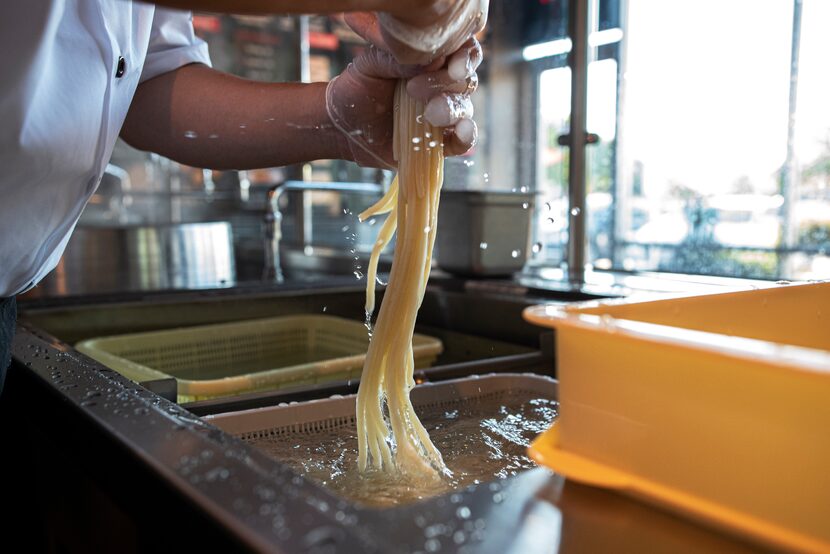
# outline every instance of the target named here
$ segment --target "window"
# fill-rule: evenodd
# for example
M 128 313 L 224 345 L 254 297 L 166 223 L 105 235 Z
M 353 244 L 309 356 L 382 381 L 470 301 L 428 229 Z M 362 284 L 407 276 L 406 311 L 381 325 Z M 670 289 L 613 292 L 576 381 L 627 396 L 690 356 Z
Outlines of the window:
M 536 153 L 537 197 L 535 213 L 536 244 L 539 251 L 533 262 L 548 265 L 559 265 L 565 261 L 568 237 L 568 189 L 569 149 L 558 144 L 559 137 L 568 131 L 570 110 L 571 69 L 566 66 L 544 70 L 539 76 L 538 93 L 540 99 L 536 143 Z
M 821 0 L 630 0 L 626 2 L 590 0 L 589 5 L 589 53 L 587 69 L 587 129 L 598 140 L 587 146 L 585 175 L 586 259 L 597 269 L 649 270 L 771 279 L 780 278 L 813 279 L 830 278 L 830 102 L 830 74 L 827 70 L 830 40 L 823 23 L 830 20 L 830 4 Z M 538 66 L 538 141 L 535 182 L 543 198 L 537 215 L 536 236 L 545 247 L 544 265 L 557 265 L 566 260 L 569 149 L 557 146 L 569 126 L 570 71 L 568 67 L 545 67 L 544 62 L 571 50 L 570 39 L 550 36 L 548 42 L 525 46 L 525 59 Z

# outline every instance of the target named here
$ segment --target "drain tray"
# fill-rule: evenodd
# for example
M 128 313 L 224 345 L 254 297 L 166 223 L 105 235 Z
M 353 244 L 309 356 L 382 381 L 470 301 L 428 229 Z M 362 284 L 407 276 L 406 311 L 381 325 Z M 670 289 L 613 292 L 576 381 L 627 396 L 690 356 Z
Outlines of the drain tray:
M 413 404 L 435 445 L 444 455 L 449 472 L 447 480 L 413 483 L 404 478 L 381 476 L 365 479 L 357 475 L 357 441 L 355 421 L 356 396 L 352 395 L 248 410 L 205 417 L 212 423 L 291 468 L 340 498 L 367 508 L 386 509 L 424 500 L 485 481 L 503 478 L 536 466 L 526 455 L 526 449 L 535 437 L 549 427 L 556 414 L 557 383 L 552 378 L 530 374 L 490 374 L 415 386 L 410 395 Z
M 266 436 L 271 437 L 328 430 L 354 423 L 356 395 L 348 395 L 293 404 L 275 406 L 204 416 L 206 420 L 227 432 L 244 440 L 249 440 Z M 557 399 L 558 382 L 550 377 L 533 374 L 491 374 L 482 376 L 473 376 L 434 383 L 425 383 L 412 389 L 410 396 L 413 405 L 416 409 L 456 404 L 484 398 L 513 395 Z

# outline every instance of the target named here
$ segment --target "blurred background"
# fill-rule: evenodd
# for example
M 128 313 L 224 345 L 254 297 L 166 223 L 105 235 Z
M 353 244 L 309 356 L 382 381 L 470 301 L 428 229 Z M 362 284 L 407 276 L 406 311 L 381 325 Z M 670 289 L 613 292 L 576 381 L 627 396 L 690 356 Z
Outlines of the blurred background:
M 489 24 L 481 39 L 485 52 L 475 104 L 481 142 L 466 156 L 447 160 L 445 189 L 533 193 L 531 238 L 522 256 L 525 274 L 557 279 L 569 262 L 569 229 L 577 218 L 585 218 L 585 245 L 577 238 L 588 271 L 661 272 L 770 279 L 830 279 L 830 81 L 826 60 L 830 39 L 821 22 L 830 20 L 830 3 L 819 0 L 591 0 L 589 11 L 588 57 L 583 63 L 570 63 L 568 0 L 492 0 Z M 118 144 L 106 179 L 84 213 L 79 229 L 227 221 L 232 231 L 227 282 L 261 278 L 263 270 L 263 215 L 269 211 L 268 190 L 285 181 L 388 184 L 392 175 L 341 161 L 318 161 L 304 166 L 220 173 L 187 167 Z M 196 13 L 193 19 L 196 32 L 207 41 L 215 68 L 262 81 L 326 81 L 339 73 L 364 46 L 339 17 L 240 17 Z M 302 256 L 352 249 L 357 257 L 371 248 L 378 225 L 357 223 L 355 214 L 375 201 L 377 193 L 316 190 L 280 195 L 282 246 L 294 244 Z M 587 74 L 587 132 L 592 136 L 585 152 L 583 198 L 576 204 L 569 183 L 571 158 L 567 140 L 571 122 L 573 77 Z M 202 244 L 212 252 L 216 241 Z

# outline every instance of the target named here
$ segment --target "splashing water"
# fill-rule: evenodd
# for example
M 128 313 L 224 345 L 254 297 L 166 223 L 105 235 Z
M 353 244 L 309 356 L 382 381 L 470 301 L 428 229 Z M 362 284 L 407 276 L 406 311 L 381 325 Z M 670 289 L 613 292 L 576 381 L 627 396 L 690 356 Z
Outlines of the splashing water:
M 367 310 L 365 313 L 364 326 L 366 327 L 369 339 L 371 340 L 373 333 L 372 313 Z
M 558 415 L 558 402 L 538 397 L 538 391 L 515 391 L 498 395 L 457 401 L 450 405 L 430 406 L 416 410 L 452 474 L 448 479 L 425 484 L 408 482 L 398 474 L 373 471 L 362 474 L 357 471 L 357 440 L 354 422 L 313 432 L 250 438 L 248 442 L 337 494 L 363 504 L 374 506 L 388 506 L 410 503 L 482 482 L 506 478 L 536 465 L 526 455 L 526 448 L 537 435 L 547 429 Z

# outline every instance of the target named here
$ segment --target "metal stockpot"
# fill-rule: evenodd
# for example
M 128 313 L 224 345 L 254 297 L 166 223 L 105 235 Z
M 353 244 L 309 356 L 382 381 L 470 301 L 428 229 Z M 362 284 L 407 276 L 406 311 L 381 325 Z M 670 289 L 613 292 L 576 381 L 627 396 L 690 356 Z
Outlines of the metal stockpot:
M 235 268 L 232 230 L 229 222 L 208 222 L 149 226 L 105 227 L 77 227 L 58 266 L 35 290 L 39 294 L 88 294 L 123 291 L 218 287 L 234 284 Z
M 469 276 L 505 276 L 521 270 L 526 262 L 530 245 L 531 216 L 533 212 L 534 193 L 460 190 L 445 190 L 441 193 L 436 244 L 436 257 L 438 267 L 451 273 Z

